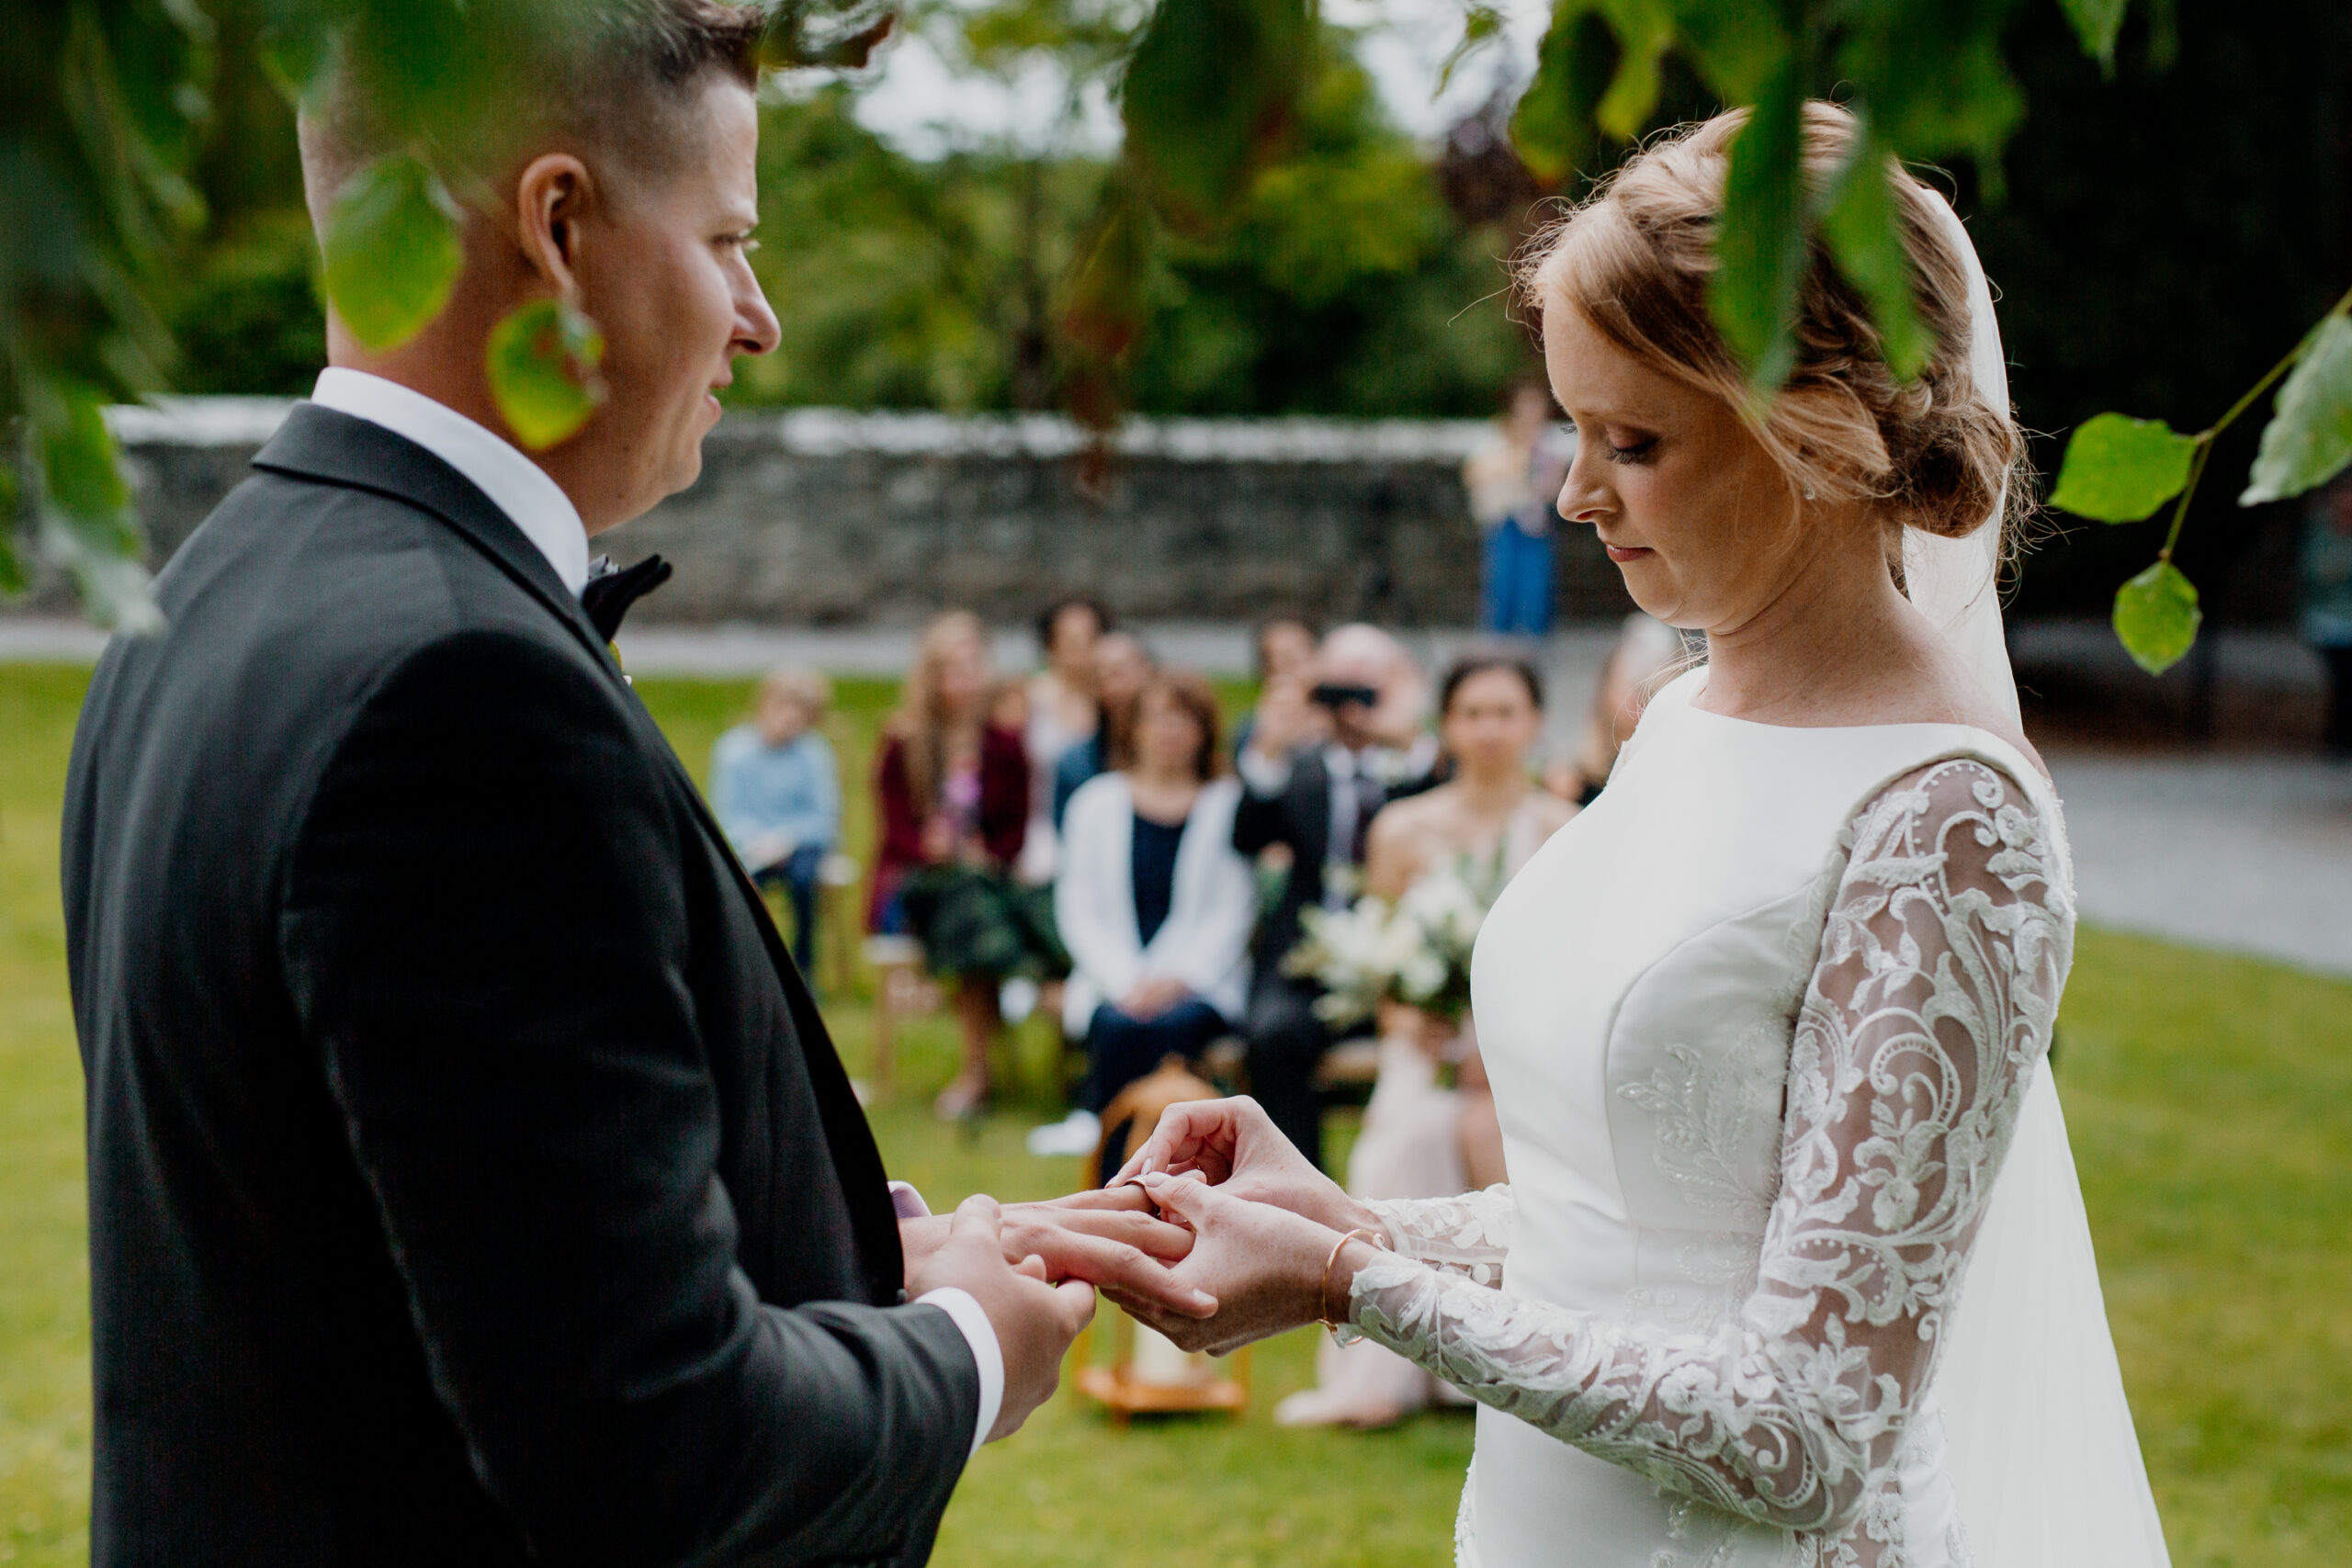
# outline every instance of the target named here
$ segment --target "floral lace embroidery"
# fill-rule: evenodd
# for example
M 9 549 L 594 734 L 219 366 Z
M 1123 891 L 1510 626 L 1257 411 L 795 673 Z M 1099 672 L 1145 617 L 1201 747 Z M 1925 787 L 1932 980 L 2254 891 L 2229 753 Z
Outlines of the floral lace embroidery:
M 1453 1198 L 1376 1201 L 1366 1205 L 1382 1220 L 1396 1255 L 1455 1273 L 1483 1286 L 1499 1287 L 1511 1234 L 1513 1201 L 1509 1185 L 1501 1184 Z
M 2030 1075 L 2046 1051 L 2070 954 L 2074 911 L 2048 826 L 2011 782 L 1981 762 L 1955 759 L 1913 772 L 1874 797 L 1840 839 L 1848 851 L 1792 1040 L 1778 1186 L 1757 1262 L 1757 1284 L 1735 1320 L 1706 1335 L 1659 1330 L 1476 1287 L 1452 1258 L 1508 1245 L 1509 1205 L 1499 1190 L 1448 1202 L 1386 1205 L 1400 1247 L 1360 1270 L 1351 1294 L 1354 1325 L 1489 1404 L 1704 1505 L 1791 1531 L 1803 1560 L 1844 1568 L 1900 1568 L 1909 1561 L 1896 1478 L 1923 1391 Z

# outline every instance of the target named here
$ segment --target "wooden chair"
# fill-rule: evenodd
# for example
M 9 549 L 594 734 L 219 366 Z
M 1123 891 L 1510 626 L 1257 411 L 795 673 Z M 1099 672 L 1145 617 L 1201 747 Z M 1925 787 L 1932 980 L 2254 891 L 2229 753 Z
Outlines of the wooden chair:
M 818 871 L 820 934 L 819 968 L 825 973 L 823 987 L 835 997 L 846 993 L 854 984 L 855 965 L 853 938 L 862 923 L 859 892 L 865 872 L 855 858 L 837 851 L 825 856 Z
M 866 937 L 863 949 L 865 963 L 875 973 L 873 1085 L 876 1095 L 887 1099 L 895 1089 L 895 1035 L 901 1018 L 936 1010 L 941 1004 L 938 989 L 923 972 L 923 947 L 911 936 L 876 934 Z
M 1246 1347 L 1227 1360 L 1234 1376 L 1221 1376 L 1215 1362 L 1204 1354 L 1184 1352 L 1122 1311 L 1116 1314 L 1111 1326 L 1113 1359 L 1109 1367 L 1093 1364 L 1092 1325 L 1083 1332 L 1073 1350 L 1077 1370 L 1072 1384 L 1079 1396 L 1104 1406 L 1114 1425 L 1125 1426 L 1136 1415 L 1219 1412 L 1237 1416 L 1248 1408 L 1250 1353 Z M 1194 1075 L 1180 1056 L 1170 1055 L 1150 1075 L 1126 1087 L 1102 1112 L 1104 1138 L 1087 1166 L 1086 1185 L 1099 1187 L 1103 1171 L 1116 1169 L 1149 1134 L 1170 1105 L 1215 1096 L 1216 1088 Z

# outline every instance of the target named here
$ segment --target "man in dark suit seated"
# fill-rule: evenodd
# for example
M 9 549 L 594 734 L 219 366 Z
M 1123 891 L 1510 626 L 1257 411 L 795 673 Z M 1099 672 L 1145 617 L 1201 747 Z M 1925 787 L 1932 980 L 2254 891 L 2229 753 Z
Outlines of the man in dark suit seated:
M 500 54 L 503 82 L 465 140 L 465 263 L 445 308 L 409 343 L 377 353 L 330 321 L 331 370 L 158 580 L 167 632 L 114 642 L 99 665 L 74 744 L 62 847 L 69 962 L 87 1088 L 95 1420 L 92 1560 L 96 1568 L 365 1564 L 922 1562 L 967 1457 L 1044 1400 L 1098 1281 L 1203 1312 L 1152 1258 L 1181 1254 L 1186 1234 L 1101 1197 L 1061 1209 L 969 1201 L 951 1223 L 890 1184 L 808 992 L 710 813 L 607 651 L 614 596 L 584 612 L 590 540 L 692 482 L 734 356 L 771 350 L 778 328 L 744 257 L 754 200 L 756 9 L 692 0 L 578 5 L 547 59 Z M 603 406 L 574 436 L 526 457 L 488 390 L 482 367 L 492 327 L 518 305 L 554 297 L 588 313 L 606 338 Z M 381 144 L 364 85 L 348 64 L 305 100 L 304 178 L 314 217 Z
M 1281 961 L 1299 941 L 1303 909 L 1345 908 L 1357 894 L 1370 820 L 1388 799 L 1424 785 L 1436 758 L 1434 744 L 1421 729 L 1425 686 L 1409 656 L 1388 633 L 1354 624 L 1329 634 L 1306 674 L 1268 681 L 1237 766 L 1246 787 L 1235 817 L 1234 848 L 1253 860 L 1273 851 L 1289 863 L 1280 898 L 1262 917 L 1251 946 L 1254 973 L 1244 1033 L 1250 1089 L 1277 1128 L 1310 1159 L 1321 1164 L 1320 1105 L 1314 1084 L 1316 1069 L 1336 1036 L 1312 1009 L 1321 990 L 1311 980 L 1283 974 Z

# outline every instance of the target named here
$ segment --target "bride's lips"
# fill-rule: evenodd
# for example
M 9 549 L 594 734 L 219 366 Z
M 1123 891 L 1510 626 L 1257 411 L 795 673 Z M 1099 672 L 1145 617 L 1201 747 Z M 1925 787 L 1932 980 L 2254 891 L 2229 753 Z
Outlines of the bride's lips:
M 1642 547 L 1624 547 L 1604 543 L 1604 547 L 1610 558 L 1614 562 L 1621 564 L 1649 557 L 1656 553 L 1653 549 Z

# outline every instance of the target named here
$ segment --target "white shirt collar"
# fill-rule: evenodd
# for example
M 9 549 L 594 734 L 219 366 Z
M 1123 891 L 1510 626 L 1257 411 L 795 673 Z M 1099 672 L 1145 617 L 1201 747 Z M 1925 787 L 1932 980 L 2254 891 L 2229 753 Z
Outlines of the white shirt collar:
M 379 424 L 435 455 L 481 490 L 544 556 L 568 591 L 577 595 L 589 579 L 588 542 L 583 524 L 571 500 L 544 470 L 515 446 L 471 419 L 409 388 L 371 374 L 344 367 L 329 367 L 320 374 L 311 400 L 318 405 Z

